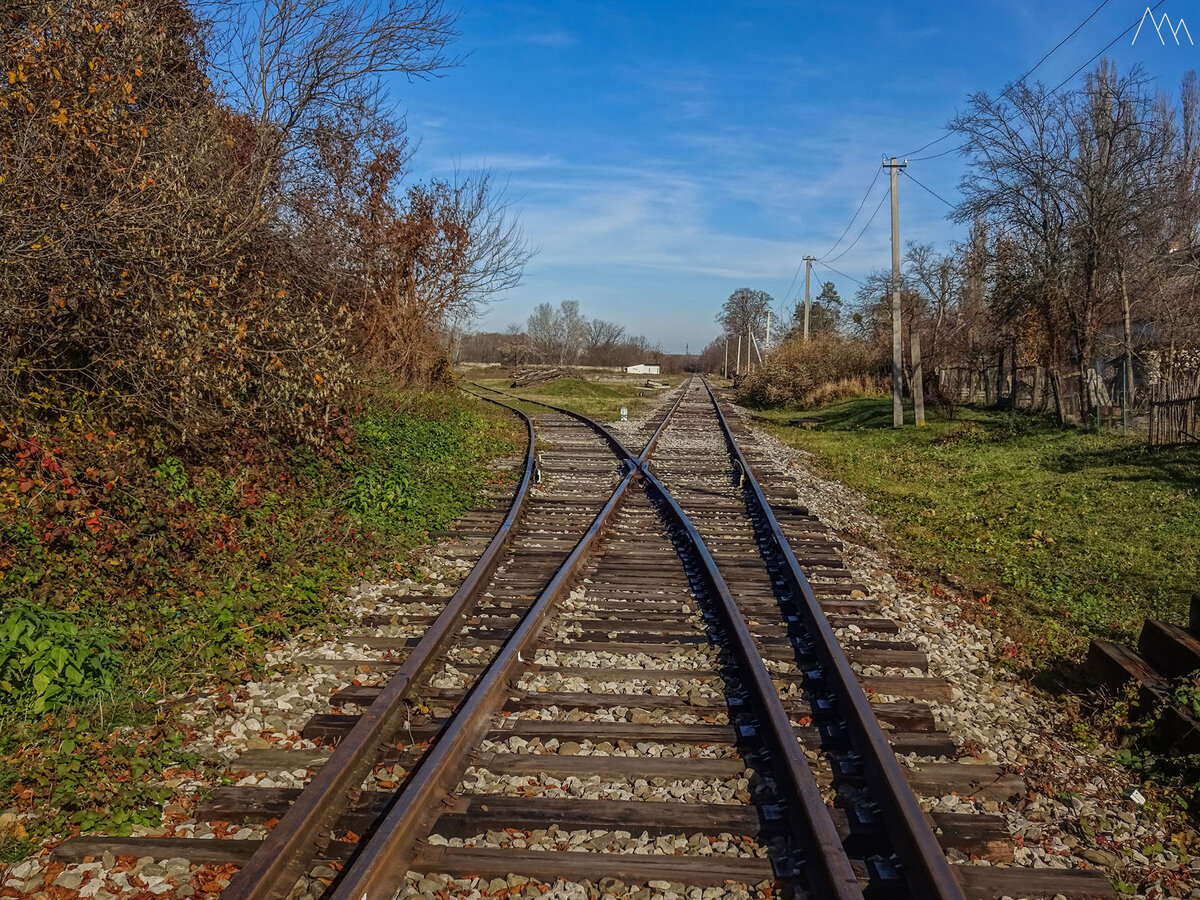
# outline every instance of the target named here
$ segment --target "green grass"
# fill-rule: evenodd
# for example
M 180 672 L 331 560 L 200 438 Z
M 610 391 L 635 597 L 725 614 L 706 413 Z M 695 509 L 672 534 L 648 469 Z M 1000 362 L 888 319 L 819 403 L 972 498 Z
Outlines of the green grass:
M 663 392 L 640 387 L 641 382 L 594 382 L 572 377 L 560 378 L 522 388 L 510 388 L 510 379 L 484 379 L 476 383 L 518 396 L 526 397 L 569 409 L 595 419 L 608 422 L 618 421 L 622 407 L 626 408 L 630 417 L 635 416 L 656 399 Z M 681 378 L 653 376 L 655 381 L 677 384 Z
M 982 612 L 997 615 L 1022 644 L 1039 670 L 1056 657 L 1079 660 L 1093 636 L 1132 642 L 1147 616 L 1184 624 L 1200 555 L 1200 448 L 1147 449 L 1142 440 L 1117 434 L 1063 429 L 1021 414 L 961 410 L 953 423 L 933 414 L 926 428 L 893 429 L 890 397 L 848 400 L 815 410 L 775 410 L 759 414 L 772 432 L 790 444 L 813 452 L 822 471 L 863 492 L 899 547 L 923 574 L 951 579 Z M 812 430 L 787 426 L 789 417 L 820 416 L 825 424 Z

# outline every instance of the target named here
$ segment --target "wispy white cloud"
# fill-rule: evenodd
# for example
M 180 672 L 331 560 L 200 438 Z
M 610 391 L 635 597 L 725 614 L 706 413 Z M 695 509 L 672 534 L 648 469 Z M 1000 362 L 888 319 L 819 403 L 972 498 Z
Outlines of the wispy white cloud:
M 564 164 L 562 159 L 554 154 L 495 153 L 497 154 L 473 154 L 455 158 L 453 165 L 446 168 L 454 168 L 461 171 L 487 170 L 501 175 L 533 169 L 544 171 L 556 168 Z
M 517 36 L 517 40 L 523 43 L 559 50 L 570 48 L 578 43 L 578 39 L 570 32 L 562 29 L 549 29 L 542 31 L 528 33 Z

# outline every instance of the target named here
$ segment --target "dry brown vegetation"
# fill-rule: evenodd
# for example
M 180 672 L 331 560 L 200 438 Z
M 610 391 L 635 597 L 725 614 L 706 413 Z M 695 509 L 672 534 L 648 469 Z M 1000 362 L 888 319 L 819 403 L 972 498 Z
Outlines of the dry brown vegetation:
M 0 60 L 0 278 L 0 397 L 8 422 L 57 416 L 84 403 L 91 411 L 161 427 L 166 438 L 195 445 L 237 426 L 322 438 L 332 410 L 351 401 L 357 387 L 382 378 L 411 384 L 439 374 L 444 324 L 518 279 L 528 253 L 487 175 L 423 184 L 406 183 L 408 152 L 403 125 L 379 107 L 379 73 L 430 74 L 453 63 L 442 52 L 454 35 L 453 20 L 436 0 L 361 5 L 297 0 L 256 5 L 233 2 L 205 7 L 215 18 L 200 22 L 180 0 L 6 4 Z
M 821 334 L 807 341 L 793 339 L 786 341 L 776 350 L 765 357 L 764 364 L 755 368 L 738 382 L 739 397 L 744 402 L 759 408 L 787 406 L 806 407 L 847 397 L 871 394 L 881 390 L 879 377 L 880 361 L 877 351 L 865 342 L 848 339 L 836 334 Z

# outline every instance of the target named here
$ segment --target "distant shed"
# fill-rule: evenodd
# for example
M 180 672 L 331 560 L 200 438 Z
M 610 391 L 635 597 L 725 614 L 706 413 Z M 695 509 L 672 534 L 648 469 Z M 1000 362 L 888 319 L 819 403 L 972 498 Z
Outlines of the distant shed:
M 660 366 L 649 364 L 638 364 L 626 367 L 626 374 L 637 374 L 656 375 L 660 374 Z

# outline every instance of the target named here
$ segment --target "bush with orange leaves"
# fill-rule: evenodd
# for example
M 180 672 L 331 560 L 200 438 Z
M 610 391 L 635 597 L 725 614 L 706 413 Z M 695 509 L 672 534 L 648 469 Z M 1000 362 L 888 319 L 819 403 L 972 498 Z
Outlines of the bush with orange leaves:
M 322 279 L 268 221 L 242 230 L 255 129 L 244 119 L 215 103 L 203 71 L 203 44 L 198 26 L 177 0 L 136 3 L 84 0 L 67 4 L 9 4 L 0 67 L 0 207 L 0 358 L 7 374 L 0 384 L 5 404 L 22 417 L 57 412 L 84 400 L 94 409 L 137 415 L 171 426 L 185 443 L 231 426 L 272 423 L 288 428 L 309 429 L 347 383 L 345 348 L 349 311 L 330 302 Z
M 801 338 L 790 338 L 765 358 L 764 363 L 738 381 L 738 395 L 741 402 L 756 408 L 793 406 L 798 407 L 812 406 L 850 396 L 879 392 L 882 362 L 874 348 L 864 342 L 848 339 L 836 334 L 819 334 L 806 341 Z

